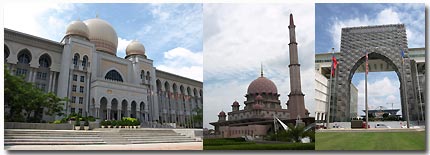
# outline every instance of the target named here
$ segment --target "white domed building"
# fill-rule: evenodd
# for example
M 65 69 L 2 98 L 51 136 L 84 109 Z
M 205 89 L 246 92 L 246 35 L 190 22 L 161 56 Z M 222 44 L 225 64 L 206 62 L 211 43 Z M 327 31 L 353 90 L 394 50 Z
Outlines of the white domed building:
M 12 74 L 17 75 L 23 75 L 27 81 L 33 82 L 38 87 L 46 92 L 54 92 L 60 97 L 67 97 L 71 100 L 64 104 L 64 114 L 78 113 L 84 116 L 93 116 L 102 120 L 116 120 L 126 117 L 138 118 L 145 125 L 156 124 L 160 127 L 184 127 L 189 128 L 202 126 L 202 122 L 193 122 L 194 109 L 203 107 L 203 82 L 159 70 L 154 67 L 153 61 L 146 56 L 146 50 L 143 44 L 136 40 L 130 42 L 126 49 L 126 58 L 117 57 L 118 37 L 114 27 L 105 20 L 98 18 L 94 18 L 83 21 L 78 20 L 70 23 L 66 29 L 64 38 L 59 42 L 49 40 L 5 28 L 4 49 L 5 63 Z M 53 116 L 43 116 L 43 120 L 50 121 L 60 119 Z

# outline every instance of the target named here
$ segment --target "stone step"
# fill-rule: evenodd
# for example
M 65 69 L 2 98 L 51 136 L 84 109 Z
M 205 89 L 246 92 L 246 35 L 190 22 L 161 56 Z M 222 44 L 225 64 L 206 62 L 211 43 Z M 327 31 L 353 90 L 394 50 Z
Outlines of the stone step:
M 125 137 L 123 138 L 130 139 L 191 139 L 193 138 L 182 136 L 175 136 L 173 137 Z
M 79 137 L 63 136 L 54 137 L 50 136 L 5 136 L 4 139 L 91 139 L 100 138 L 99 136 L 87 137 Z
M 136 144 L 141 144 L 156 143 L 173 143 L 188 142 L 197 142 L 193 140 L 183 140 L 167 141 L 163 141 L 159 140 L 157 141 L 131 141 L 131 143 Z
M 90 140 L 86 139 L 6 139 L 4 140 L 5 144 L 7 142 L 104 142 L 103 140 L 99 139 L 94 139 Z
M 6 142 L 3 144 L 8 145 L 86 145 L 103 144 L 107 144 L 104 142 Z

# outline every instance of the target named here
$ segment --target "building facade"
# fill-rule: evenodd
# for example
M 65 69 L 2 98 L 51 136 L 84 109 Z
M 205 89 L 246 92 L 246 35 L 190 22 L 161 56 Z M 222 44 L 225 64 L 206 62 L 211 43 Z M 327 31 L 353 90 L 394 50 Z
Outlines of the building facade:
M 425 52 L 425 48 L 408 48 L 405 55 L 409 60 L 411 73 L 407 75 L 410 76 L 414 87 L 412 95 L 407 96 L 410 98 L 414 98 L 415 102 L 411 102 L 409 108 L 411 111 L 411 120 L 425 120 L 425 88 Z M 330 76 L 330 70 L 332 61 L 331 59 L 333 54 L 330 51 L 325 53 L 320 53 L 315 55 L 315 70 L 323 75 L 328 80 Z M 380 72 L 395 71 L 395 69 L 391 64 L 386 61 L 382 59 L 369 59 L 369 72 Z M 350 110 L 348 118 L 353 118 L 352 111 L 359 111 L 352 108 L 358 106 L 353 106 L 354 103 L 352 102 L 355 97 L 354 89 L 352 84 L 350 84 L 350 90 L 349 92 L 351 97 L 348 104 L 342 106 L 344 107 L 335 109 L 340 113 L 347 113 L 346 108 Z M 356 68 L 355 73 L 361 73 L 365 72 L 365 62 Z M 338 61 L 338 64 L 344 62 L 340 56 L 342 54 L 339 52 L 335 52 L 334 55 Z M 335 108 L 332 101 L 330 108 L 332 113 Z M 395 49 L 396 54 L 400 53 L 398 49 Z M 332 100 L 335 94 L 332 92 Z M 402 107 L 403 113 L 406 107 Z M 336 121 L 344 121 L 338 119 Z M 363 103 L 356 103 L 359 104 L 365 104 Z M 333 121 L 333 118 L 329 120 Z
M 54 92 L 60 97 L 66 97 L 70 100 L 64 103 L 64 114 L 76 113 L 85 116 L 92 116 L 105 120 L 117 120 L 123 117 L 130 117 L 137 118 L 143 123 L 169 124 L 174 126 L 189 127 L 202 126 L 202 122 L 194 122 L 192 116 L 196 115 L 195 109 L 203 108 L 203 83 L 199 81 L 158 70 L 153 66 L 153 60 L 147 58 L 145 47 L 138 41 L 133 41 L 127 46 L 125 58 L 116 57 L 118 38 L 115 30 L 109 23 L 99 18 L 82 21 L 73 21 L 67 28 L 64 38 L 59 42 L 53 41 L 19 32 L 5 28 L 5 41 L 4 45 L 5 63 L 12 74 L 24 76 L 26 81 L 33 82 L 35 86 L 46 92 Z M 43 116 L 43 120 L 50 121 L 58 118 L 52 116 Z
M 290 16 L 290 24 L 288 27 L 290 31 L 290 42 L 289 46 L 290 62 L 289 68 L 290 70 L 290 75 L 291 91 L 289 95 L 289 99 L 286 104 L 288 109 L 283 109 L 279 97 L 282 94 L 279 94 L 276 84 L 272 81 L 264 76 L 262 68 L 260 77 L 251 82 L 247 89 L 246 98 L 243 109 L 239 109 L 241 105 L 235 100 L 231 106 L 233 111 L 226 113 L 222 110 L 218 115 L 218 121 L 209 123 L 215 127 L 215 133 L 224 138 L 247 136 L 265 136 L 270 133 L 275 131 L 274 121 L 275 117 L 278 118 L 284 122 L 293 123 L 298 119 L 302 120 L 306 123 L 314 122 L 314 118 L 310 118 L 308 110 L 305 109 L 304 96 L 301 90 L 300 69 L 300 65 L 298 59 L 298 54 L 295 33 L 295 27 L 292 14 Z

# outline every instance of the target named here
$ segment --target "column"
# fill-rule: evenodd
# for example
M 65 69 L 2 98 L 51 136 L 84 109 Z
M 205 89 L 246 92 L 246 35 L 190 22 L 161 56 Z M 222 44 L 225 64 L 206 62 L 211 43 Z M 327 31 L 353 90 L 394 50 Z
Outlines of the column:
M 53 71 L 48 72 L 50 73 L 49 76 L 48 90 L 48 92 L 51 92 L 52 91 L 52 87 L 51 89 L 52 85 Z

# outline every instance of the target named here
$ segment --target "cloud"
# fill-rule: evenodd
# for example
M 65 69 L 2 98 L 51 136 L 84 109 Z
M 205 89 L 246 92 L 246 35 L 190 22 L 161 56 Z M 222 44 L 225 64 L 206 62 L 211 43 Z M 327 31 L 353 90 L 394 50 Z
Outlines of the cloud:
M 120 37 L 118 37 L 118 42 L 117 53 L 117 57 L 119 57 L 124 58 L 126 55 L 126 48 L 128 45 L 132 40 L 124 39 Z
M 390 7 L 386 7 L 377 13 L 376 16 L 371 16 L 359 14 L 360 16 L 344 20 L 340 20 L 339 18 L 335 17 L 332 22 L 334 23 L 329 30 L 332 38 L 331 38 L 333 45 L 331 46 L 338 48 L 340 47 L 341 35 L 341 29 L 345 27 L 370 26 L 371 25 L 396 24 L 402 23 L 406 25 L 406 29 L 409 47 L 424 47 L 424 39 L 425 41 L 424 32 L 425 32 L 424 25 L 424 9 L 423 5 L 415 4 L 417 5 L 390 5 Z
M 312 115 L 314 114 L 314 103 L 313 99 L 314 89 L 314 4 L 287 4 L 283 5 L 261 4 L 205 4 L 203 9 L 204 23 L 203 31 L 204 65 L 204 80 L 205 84 L 204 89 L 205 99 L 204 114 L 204 127 L 208 127 L 213 128 L 208 123 L 217 120 L 217 114 L 222 110 L 227 111 L 231 111 L 231 103 L 235 100 L 243 103 L 247 87 L 260 73 L 260 63 L 263 63 L 265 76 L 273 81 L 277 85 L 280 95 L 281 104 L 284 108 L 287 101 L 290 87 L 289 74 L 289 32 L 288 28 L 289 22 L 289 14 L 293 12 L 296 28 L 296 32 L 298 47 L 299 60 L 301 64 L 302 90 L 305 95 L 305 102 Z
M 386 76 L 386 77 L 381 78 L 381 80 L 377 80 L 373 82 L 368 82 L 368 99 L 369 109 L 375 109 L 381 106 L 385 107 L 383 108 L 391 109 L 392 106 L 391 103 L 394 103 L 393 106 L 395 108 L 401 109 L 400 95 L 400 91 L 399 90 L 400 84 L 398 80 L 393 80 Z M 358 109 L 357 109 L 359 114 L 364 115 L 364 112 L 361 111 L 365 109 L 365 82 L 364 80 L 360 80 L 358 86 L 357 84 L 358 92 Z
M 203 56 L 202 52 L 193 52 L 185 48 L 179 47 L 178 47 L 165 52 L 164 53 L 164 61 L 159 65 L 155 68 L 165 71 L 186 77 L 197 80 L 202 81 L 203 81 Z
M 24 5 L 21 3 L 10 3 L 5 5 L 4 10 L 4 27 L 8 28 L 33 35 L 45 38 L 53 39 L 55 41 L 60 41 L 64 35 L 68 24 L 71 20 L 71 15 L 65 12 L 72 12 L 76 8 L 76 4 L 52 3 L 33 3 L 30 5 Z M 22 11 L 25 10 L 25 13 Z

